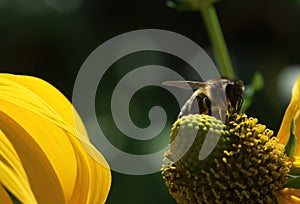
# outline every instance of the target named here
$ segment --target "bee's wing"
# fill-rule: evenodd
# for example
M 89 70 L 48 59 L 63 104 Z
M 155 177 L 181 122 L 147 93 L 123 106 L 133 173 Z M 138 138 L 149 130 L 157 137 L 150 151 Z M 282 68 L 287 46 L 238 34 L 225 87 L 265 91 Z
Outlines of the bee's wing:
M 198 93 L 198 91 L 197 91 L 192 94 L 192 95 L 185 103 L 182 107 L 178 116 L 178 118 L 179 118 L 186 115 L 194 113 L 199 113 L 199 109 L 196 97 L 197 97 Z
M 188 90 L 192 88 L 194 90 L 196 90 L 202 87 L 208 86 L 206 85 L 208 84 L 204 82 L 190 81 L 166 81 L 162 83 L 164 85 L 176 87 Z
M 230 83 L 234 83 L 234 80 L 233 80 L 226 78 L 214 78 L 216 79 L 211 79 L 206 81 L 207 84 L 211 85 L 215 85 L 221 83 L 222 83 L 223 86 L 225 86 Z

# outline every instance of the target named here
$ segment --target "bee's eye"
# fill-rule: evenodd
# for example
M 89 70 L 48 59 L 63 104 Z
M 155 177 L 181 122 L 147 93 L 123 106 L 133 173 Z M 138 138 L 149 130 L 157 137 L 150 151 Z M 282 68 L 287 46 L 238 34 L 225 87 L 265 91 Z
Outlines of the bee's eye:
M 225 87 L 225 92 L 227 96 L 230 96 L 233 88 L 233 85 L 231 84 L 227 84 L 226 89 Z
M 244 91 L 244 84 L 242 80 L 237 80 L 235 83 L 235 89 L 236 89 L 242 92 Z
M 244 92 L 244 86 L 236 85 L 235 87 L 234 85 L 234 90 L 233 90 L 235 94 L 240 95 L 242 95 Z

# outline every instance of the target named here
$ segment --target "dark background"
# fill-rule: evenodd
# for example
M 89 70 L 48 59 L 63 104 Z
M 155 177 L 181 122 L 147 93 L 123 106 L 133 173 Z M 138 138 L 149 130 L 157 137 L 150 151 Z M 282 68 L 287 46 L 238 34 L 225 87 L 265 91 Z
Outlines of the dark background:
M 169 30 L 183 35 L 196 42 L 210 54 L 210 47 L 200 13 L 196 12 L 181 12 L 168 8 L 163 0 L 154 0 L 150 1 L 132 0 L 29 0 L 24 3 L 20 0 L 0 0 L 0 71 L 5 72 L 37 76 L 50 82 L 71 99 L 73 86 L 77 73 L 87 56 L 96 48 L 104 42 L 120 34 L 130 31 L 149 28 Z M 281 72 L 291 65 L 297 65 L 299 70 L 300 59 L 299 55 L 300 37 L 300 1 L 294 0 L 281 1 L 235 0 L 226 0 L 215 4 L 235 69 L 236 74 L 243 79 L 245 83 L 249 83 L 255 71 L 259 71 L 263 74 L 265 82 L 264 89 L 256 94 L 252 106 L 248 109 L 247 114 L 258 117 L 260 121 L 276 132 L 279 127 L 287 102 L 278 88 L 286 85 L 277 82 Z M 113 181 L 111 191 L 107 203 L 111 204 L 126 203 L 174 203 L 173 199 L 169 196 L 159 172 L 154 174 L 143 176 L 129 176 L 113 172 Z M 145 87 L 138 92 L 132 101 L 131 108 L 133 120 L 136 124 L 142 127 L 147 125 L 147 111 L 151 106 L 159 104 L 164 107 L 169 114 L 169 125 L 173 122 L 179 109 L 169 93 L 156 87 Z M 111 114 L 101 99 L 110 96 L 113 86 L 109 81 L 113 82 L 118 80 L 121 73 L 127 70 L 126 66 L 141 66 L 153 61 L 158 64 L 163 62 L 157 59 L 165 58 L 164 62 L 170 63 L 174 69 L 180 69 L 182 62 L 169 56 L 156 53 L 138 53 L 111 69 L 111 73 L 107 73 L 107 81 L 102 89 L 108 91 L 99 96 L 96 109 L 100 119 L 102 114 Z M 105 126 L 111 141 L 117 142 L 119 146 L 126 146 L 126 151 L 140 153 L 150 153 L 144 151 L 143 143 L 132 142 L 116 130 L 112 130 L 113 125 L 109 119 Z M 168 139 L 168 134 L 162 135 L 164 143 L 152 141 L 151 145 L 156 144 L 152 149 L 156 151 L 164 147 Z M 158 100 L 153 102 L 153 97 Z

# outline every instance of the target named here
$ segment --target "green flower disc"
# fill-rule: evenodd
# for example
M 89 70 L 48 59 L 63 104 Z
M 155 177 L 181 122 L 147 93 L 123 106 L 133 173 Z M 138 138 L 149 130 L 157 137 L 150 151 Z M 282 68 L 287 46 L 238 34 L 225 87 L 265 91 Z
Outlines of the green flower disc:
M 206 203 L 210 204 L 219 203 L 276 203 L 276 196 L 281 187 L 287 182 L 287 175 L 290 170 L 290 163 L 284 153 L 284 145 L 278 143 L 276 137 L 273 137 L 273 131 L 267 129 L 265 125 L 259 124 L 256 118 L 249 118 L 244 114 L 235 114 L 230 116 L 226 125 L 215 118 L 207 115 L 200 115 L 196 114 L 182 117 L 177 120 L 173 125 L 170 137 L 170 148 L 164 157 L 170 161 L 162 168 L 163 177 L 171 195 L 173 196 L 177 203 L 187 204 Z M 217 144 L 210 155 L 203 160 L 199 160 L 199 153 L 206 137 L 211 137 L 212 140 L 218 140 Z

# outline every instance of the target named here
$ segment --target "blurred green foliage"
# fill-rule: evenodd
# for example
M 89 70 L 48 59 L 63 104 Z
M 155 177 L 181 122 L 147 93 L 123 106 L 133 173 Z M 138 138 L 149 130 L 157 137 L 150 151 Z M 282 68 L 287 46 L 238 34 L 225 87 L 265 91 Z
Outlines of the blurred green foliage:
M 256 72 L 255 72 L 251 81 L 248 85 L 246 85 L 244 94 L 243 99 L 243 104 L 241 110 L 242 113 L 245 113 L 247 109 L 251 106 L 253 98 L 255 97 L 255 93 L 259 92 L 264 86 L 264 81 L 262 74 L 258 71 Z
M 155 28 L 173 31 L 186 36 L 196 42 L 211 55 L 210 44 L 199 12 L 180 12 L 167 7 L 164 0 L 143 1 L 135 0 L 93 0 L 87 1 L 79 0 L 73 1 L 69 0 L 61 1 L 56 0 L 42 1 L 29 0 L 24 3 L 20 0 L 1 0 L 0 5 L 0 72 L 6 72 L 38 76 L 50 82 L 63 92 L 70 100 L 76 75 L 82 64 L 89 54 L 102 43 L 109 39 L 122 33 L 138 29 Z M 300 44 L 300 28 L 299 24 L 300 16 L 300 6 L 298 1 L 270 1 L 246 0 L 242 2 L 237 0 L 228 0 L 217 2 L 216 7 L 236 73 L 246 84 L 250 84 L 255 73 L 259 71 L 264 77 L 264 88 L 253 96 L 251 106 L 247 109 L 247 114 L 260 118 L 261 121 L 277 132 L 283 113 L 288 101 L 279 101 L 280 96 L 276 90 L 278 73 L 291 64 L 300 64 L 299 48 Z M 129 152 L 141 154 L 161 149 L 168 143 L 170 126 L 177 116 L 179 109 L 175 100 L 169 93 L 156 87 L 146 87 L 138 92 L 134 97 L 130 106 L 132 119 L 140 128 L 150 123 L 147 119 L 149 107 L 159 104 L 165 108 L 168 115 L 168 123 L 164 132 L 148 144 L 129 139 L 116 130 L 111 116 L 109 100 L 113 89 L 120 77 L 132 68 L 149 64 L 165 65 L 179 72 L 190 80 L 199 80 L 185 66 L 184 62 L 164 54 L 157 57 L 155 53 L 147 53 L 142 57 L 137 53 L 136 58 L 132 55 L 130 60 L 115 65 L 108 72 L 98 88 L 96 108 L 100 123 L 102 122 L 109 136 L 110 141 L 115 142 L 117 146 Z M 112 188 L 107 203 L 111 204 L 128 203 L 174 203 L 163 183 L 160 171 L 154 174 L 142 176 L 130 176 L 113 172 L 113 179 Z
M 167 0 L 166 3 L 169 7 L 184 11 L 187 10 L 191 11 L 192 10 L 199 11 L 204 7 L 208 7 L 206 6 L 214 3 L 218 1 L 220 0 L 217 0 L 197 0 Z

